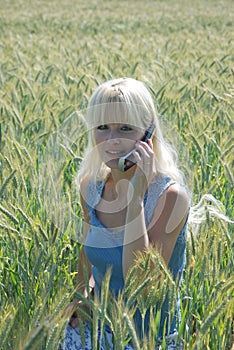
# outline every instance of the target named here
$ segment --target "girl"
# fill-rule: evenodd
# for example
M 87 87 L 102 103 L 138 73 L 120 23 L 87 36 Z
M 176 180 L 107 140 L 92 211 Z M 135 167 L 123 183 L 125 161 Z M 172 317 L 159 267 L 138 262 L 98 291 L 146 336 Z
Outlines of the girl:
M 86 265 L 90 278 L 90 287 L 96 296 L 100 296 L 102 282 L 109 267 L 111 267 L 110 290 L 116 296 L 123 289 L 126 277 L 130 268 L 134 265 L 137 253 L 146 252 L 153 247 L 159 251 L 175 280 L 180 280 L 185 260 L 186 236 L 187 221 L 189 209 L 189 194 L 184 184 L 183 177 L 176 164 L 174 151 L 165 141 L 162 134 L 152 98 L 146 86 L 141 82 L 131 78 L 121 78 L 108 81 L 101 85 L 94 92 L 87 107 L 86 120 L 89 132 L 89 141 L 85 156 L 78 175 L 81 200 L 85 220 L 84 229 L 84 242 L 79 261 L 79 291 L 85 292 L 85 285 L 81 267 Z M 167 335 L 166 339 L 168 349 L 178 349 L 177 340 L 178 315 L 176 310 L 175 316 L 169 324 L 166 317 L 167 313 L 166 303 L 161 312 L 161 319 L 159 335 L 162 336 L 166 324 Z M 82 345 L 78 321 L 76 317 L 71 320 L 66 332 L 65 341 L 63 346 L 64 350 L 75 350 L 82 349 Z M 85 323 L 86 349 L 92 349 L 90 334 L 90 325 Z M 139 337 L 142 331 L 140 312 L 135 313 L 135 324 Z M 109 344 L 109 349 L 113 348 L 111 331 L 107 329 L 106 334 Z M 126 163 L 119 159 L 130 152 L 134 151 Z M 151 131 L 151 138 L 145 140 L 146 133 Z M 131 343 L 124 348 L 133 350 Z

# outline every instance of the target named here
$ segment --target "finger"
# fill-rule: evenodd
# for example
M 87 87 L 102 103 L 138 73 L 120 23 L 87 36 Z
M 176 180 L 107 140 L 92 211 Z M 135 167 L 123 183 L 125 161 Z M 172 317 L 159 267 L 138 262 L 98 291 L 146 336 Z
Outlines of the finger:
M 144 143 L 139 141 L 136 143 L 136 148 L 139 152 L 141 156 L 147 153 L 147 149 L 145 147 Z
M 139 151 L 140 155 L 140 156 L 142 163 L 151 163 L 152 153 L 150 150 L 151 150 L 147 144 L 145 142 L 145 145 L 138 143 L 140 144 L 136 144 L 136 149 Z M 145 146 L 146 144 L 146 148 Z
M 141 157 L 138 151 L 134 150 L 133 153 L 134 156 L 137 163 L 139 163 L 141 161 Z
M 137 149 L 134 153 L 134 156 L 136 160 L 136 163 L 139 169 L 141 169 L 142 172 L 145 173 L 145 166 L 146 168 L 145 162 L 145 158 L 143 157 L 142 156 Z
M 153 144 L 152 139 L 149 139 L 148 138 L 147 143 L 152 150 L 153 148 Z
M 152 142 L 151 140 L 148 140 L 147 142 L 139 141 L 136 142 L 136 146 L 138 145 L 140 146 L 148 152 L 146 153 L 153 154 L 154 154 L 152 147 Z M 151 142 L 151 144 L 149 144 L 148 145 L 148 141 Z

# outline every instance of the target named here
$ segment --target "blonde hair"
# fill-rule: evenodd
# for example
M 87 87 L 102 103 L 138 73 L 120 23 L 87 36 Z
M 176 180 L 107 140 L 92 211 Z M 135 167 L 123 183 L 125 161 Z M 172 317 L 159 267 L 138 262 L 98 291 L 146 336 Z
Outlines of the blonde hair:
M 102 161 L 95 146 L 95 141 L 93 135 L 93 129 L 99 125 L 111 123 L 122 123 L 136 126 L 145 130 L 154 122 L 155 128 L 152 139 L 155 156 L 157 172 L 167 175 L 179 183 L 183 183 L 183 175 L 177 166 L 177 154 L 173 147 L 165 141 L 161 130 L 159 121 L 156 112 L 152 96 L 146 86 L 141 82 L 132 78 L 120 78 L 107 81 L 100 85 L 94 92 L 89 101 L 85 116 L 85 122 L 89 133 L 88 138 L 88 144 L 78 175 L 78 184 L 85 178 L 104 179 L 108 174 L 110 170 Z

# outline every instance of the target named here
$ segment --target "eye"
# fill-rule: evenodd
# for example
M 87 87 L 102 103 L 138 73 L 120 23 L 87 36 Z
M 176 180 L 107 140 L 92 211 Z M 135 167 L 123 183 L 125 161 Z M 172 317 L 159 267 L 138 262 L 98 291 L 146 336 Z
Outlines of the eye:
M 122 131 L 132 131 L 133 129 L 131 126 L 127 125 L 123 125 L 121 128 Z
M 108 125 L 104 124 L 105 125 L 100 125 L 96 128 L 99 130 L 107 130 L 108 129 Z

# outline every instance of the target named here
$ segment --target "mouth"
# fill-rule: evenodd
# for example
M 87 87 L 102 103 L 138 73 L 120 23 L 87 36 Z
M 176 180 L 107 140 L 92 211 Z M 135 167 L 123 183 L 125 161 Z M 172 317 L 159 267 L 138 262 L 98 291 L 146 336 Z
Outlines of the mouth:
M 124 154 L 123 152 L 119 151 L 106 151 L 107 154 L 111 156 L 120 157 Z

